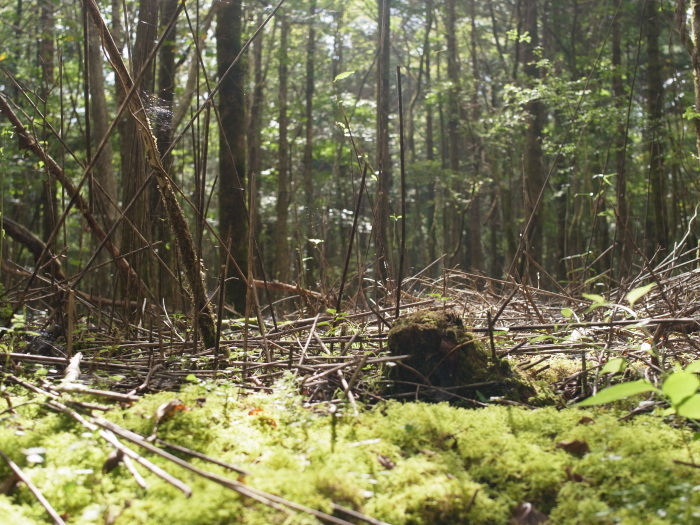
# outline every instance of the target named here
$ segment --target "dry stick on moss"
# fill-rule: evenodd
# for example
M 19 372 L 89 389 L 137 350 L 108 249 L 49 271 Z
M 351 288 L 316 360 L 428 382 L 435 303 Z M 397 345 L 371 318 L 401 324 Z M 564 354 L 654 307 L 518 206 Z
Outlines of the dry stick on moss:
M 101 427 L 149 451 L 159 455 L 184 468 L 204 478 L 231 489 L 242 495 L 264 504 L 275 508 L 286 507 L 309 514 L 323 521 L 340 525 L 352 525 L 351 523 L 322 512 L 248 486 L 240 482 L 232 480 L 204 470 L 194 466 L 180 458 L 162 450 L 148 442 L 141 436 L 103 418 L 96 417 L 92 420 Z
M 99 432 L 101 436 L 121 453 L 137 462 L 145 468 L 183 492 L 189 497 L 193 491 L 184 483 L 159 467 L 150 462 L 119 442 L 114 436 L 112 432 L 107 432 L 100 430 Z M 53 400 L 47 404 L 50 408 L 59 412 L 66 414 L 91 431 L 98 430 L 98 426 L 93 422 L 87 420 L 80 414 L 57 401 Z
M 172 449 L 187 455 L 234 471 L 242 475 L 248 475 L 249 472 L 235 465 L 217 459 L 185 447 L 168 442 L 158 438 L 156 438 L 155 442 L 164 447 Z
M 192 489 L 186 484 L 124 445 L 116 438 L 113 432 L 105 430 L 100 430 L 99 433 L 101 437 L 116 449 L 120 451 L 126 457 L 135 461 L 148 470 L 184 493 L 189 498 L 192 494 Z
M 148 117 L 140 97 L 136 94 L 129 100 L 129 109 L 139 128 L 148 161 L 155 174 L 162 200 L 168 215 L 168 220 L 177 244 L 185 274 L 194 305 L 197 324 L 205 345 L 209 348 L 216 346 L 216 332 L 211 306 L 207 297 L 203 280 L 201 260 L 194 243 L 188 223 L 171 184 L 171 180 L 162 163 L 161 159 Z M 133 80 L 94 0 L 86 0 L 84 4 L 90 15 L 100 36 L 103 47 L 122 87 L 127 92 L 131 92 L 134 87 Z
M 62 525 L 66 524 L 60 516 L 46 499 L 41 492 L 22 471 L 4 452 L 0 450 L 0 455 L 14 473 L 27 487 L 44 508 L 54 521 L 55 524 Z

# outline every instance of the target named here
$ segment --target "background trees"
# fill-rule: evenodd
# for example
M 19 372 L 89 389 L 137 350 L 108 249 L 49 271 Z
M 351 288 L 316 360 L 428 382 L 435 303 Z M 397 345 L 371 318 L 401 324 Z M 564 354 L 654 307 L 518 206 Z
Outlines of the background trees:
M 216 290 L 220 266 L 228 260 L 227 302 L 242 313 L 250 288 L 246 278 L 276 278 L 326 292 L 338 289 L 350 235 L 356 235 L 350 289 L 357 291 L 364 276 L 392 285 L 400 242 L 400 220 L 407 220 L 406 264 L 410 274 L 427 267 L 431 277 L 452 266 L 500 278 L 511 276 L 545 288 L 608 286 L 637 272 L 647 259 L 661 260 L 688 230 L 694 240 L 698 230 L 691 222 L 699 192 L 691 60 L 695 42 L 674 8 L 685 14 L 684 2 L 571 1 L 461 2 L 288 0 L 233 67 L 234 59 L 274 8 L 264 2 L 158 2 L 125 1 L 121 10 L 104 1 L 100 8 L 139 86 L 169 174 L 194 231 L 210 291 Z M 16 128 L 5 118 L 0 120 L 2 147 L 2 214 L 51 239 L 70 279 L 80 275 L 79 290 L 116 299 L 126 296 L 188 309 L 187 294 L 177 285 L 182 265 L 158 207 L 160 202 L 131 115 L 120 109 L 124 96 L 78 3 L 54 1 L 29 10 L 26 2 L 2 2 L 0 36 L 11 44 L 1 56 L 1 92 L 27 129 L 47 148 L 67 177 L 80 187 L 93 215 L 152 294 L 106 277 L 114 268 L 107 258 L 90 262 L 98 246 L 63 188 L 54 192 L 46 163 L 21 149 Z M 399 190 L 391 181 L 398 168 L 396 65 L 401 66 L 406 123 L 408 217 L 401 217 Z M 3 268 L 34 265 L 33 254 L 19 243 L 2 242 Z M 364 165 L 370 173 L 355 231 L 352 227 Z M 3 285 L 13 287 L 13 272 L 4 271 Z

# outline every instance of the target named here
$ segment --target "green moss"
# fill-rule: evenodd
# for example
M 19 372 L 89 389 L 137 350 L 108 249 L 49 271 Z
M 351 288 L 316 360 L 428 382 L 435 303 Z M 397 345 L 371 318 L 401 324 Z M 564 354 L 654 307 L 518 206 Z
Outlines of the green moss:
M 700 523 L 700 476 L 697 469 L 672 462 L 700 457 L 700 442 L 690 440 L 690 432 L 667 426 L 661 418 L 646 416 L 622 423 L 610 410 L 543 409 L 529 410 L 498 406 L 475 410 L 440 404 L 386 402 L 366 409 L 356 418 L 340 405 L 335 427 L 327 407 L 305 408 L 292 383 L 286 382 L 272 394 L 241 397 L 236 389 L 225 384 L 191 385 L 176 395 L 190 410 L 177 412 L 159 426 L 158 436 L 244 468 L 250 473 L 241 478 L 245 484 L 330 513 L 333 502 L 393 524 L 508 523 L 514 508 L 523 501 L 532 503 L 555 523 Z M 102 524 L 109 520 L 117 525 L 186 524 L 248 524 L 317 523 L 313 517 L 256 503 L 148 453 L 143 455 L 193 487 L 191 498 L 139 467 L 150 487 L 141 489 L 122 465 L 106 475 L 101 469 L 110 448 L 98 437 L 65 416 L 48 413 L 39 404 L 18 407 L 18 415 L 5 414 L 0 434 L 3 451 L 21 466 L 69 524 Z M 157 407 L 176 396 L 170 392 L 145 397 L 131 407 L 113 410 L 106 416 L 119 424 L 147 435 L 152 431 Z M 0 498 L 0 523 L 46 523 L 47 515 L 22 485 L 9 497 Z M 235 480 L 240 475 L 196 459 L 194 465 Z M 585 440 L 589 453 L 569 453 L 560 443 Z M 42 463 L 28 463 L 24 449 L 43 446 Z M 10 473 L 6 465 L 0 461 L 0 480 Z M 26 400 L 13 390 L 13 405 Z

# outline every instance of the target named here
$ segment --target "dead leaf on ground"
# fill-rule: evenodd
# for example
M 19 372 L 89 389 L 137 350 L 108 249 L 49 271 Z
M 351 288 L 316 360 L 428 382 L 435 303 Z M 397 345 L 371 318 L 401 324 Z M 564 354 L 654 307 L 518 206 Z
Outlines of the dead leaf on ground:
M 377 458 L 380 464 L 388 470 L 392 469 L 396 466 L 394 462 L 388 457 L 377 453 Z
M 570 441 L 562 441 L 556 444 L 556 449 L 561 449 L 573 455 L 580 457 L 590 452 L 590 448 L 586 441 L 578 440 L 572 440 Z

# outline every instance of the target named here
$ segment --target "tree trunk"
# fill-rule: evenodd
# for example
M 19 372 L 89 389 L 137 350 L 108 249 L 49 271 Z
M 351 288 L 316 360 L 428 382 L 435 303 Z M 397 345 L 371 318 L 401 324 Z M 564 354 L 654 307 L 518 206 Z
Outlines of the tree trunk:
M 624 114 L 625 105 L 625 93 L 623 81 L 620 16 L 619 10 L 614 16 L 611 31 L 612 89 L 615 102 L 615 108 L 618 114 L 614 140 L 615 162 L 617 177 L 616 197 L 617 201 L 616 228 L 616 237 L 619 246 L 616 250 L 616 255 L 619 261 L 619 270 L 617 277 L 621 283 L 628 276 L 631 269 L 633 250 L 631 233 L 629 229 L 629 211 L 627 194 L 626 157 L 626 138 Z M 611 0 L 612 8 L 617 10 L 618 0 Z
M 378 193 L 375 206 L 374 221 L 374 226 L 377 257 L 377 268 L 380 279 L 387 282 L 393 274 L 392 259 L 390 255 L 389 232 L 389 196 L 392 180 L 390 150 L 389 146 L 390 80 L 390 0 L 378 0 L 379 16 L 379 54 L 377 64 L 377 147 Z
M 225 243 L 231 237 L 232 255 L 236 264 L 246 277 L 248 273 L 248 214 L 246 208 L 246 180 L 245 157 L 246 153 L 245 132 L 244 70 L 239 61 L 225 77 L 224 74 L 241 50 L 242 19 L 242 0 L 234 0 L 220 6 L 217 12 L 216 38 L 217 42 L 217 70 L 220 81 L 219 100 L 219 112 L 221 120 L 219 151 L 219 204 L 220 236 Z M 241 312 L 245 309 L 247 293 L 247 283 L 237 274 L 226 287 L 226 300 Z
M 454 187 L 460 170 L 460 154 L 462 150 L 460 142 L 459 123 L 460 105 L 459 80 L 459 67 L 457 51 L 456 30 L 456 0 L 448 0 L 446 6 L 445 23 L 445 33 L 447 52 L 447 79 L 449 83 L 447 106 L 446 139 L 448 155 L 448 167 L 452 172 L 452 176 L 445 182 L 448 196 L 458 189 Z M 446 201 L 444 213 L 444 239 L 446 251 L 452 252 L 453 256 L 458 254 L 457 248 L 460 244 L 461 227 L 459 206 L 455 203 Z M 448 261 L 451 266 L 459 262 L 453 257 Z
M 173 105 L 176 76 L 176 41 L 177 33 L 175 24 L 162 37 L 164 41 L 159 52 L 157 79 L 158 109 L 157 114 L 159 121 L 154 131 L 158 148 L 164 168 L 167 172 L 171 172 L 173 161 L 171 153 L 166 153 L 171 144 L 173 130 L 172 125 L 173 115 L 171 109 Z M 174 250 L 169 248 L 172 238 L 170 230 L 167 226 L 167 215 L 158 191 L 150 191 L 151 227 L 152 238 L 159 241 L 158 254 L 163 264 L 171 268 L 175 267 Z M 166 304 L 174 307 L 179 288 L 169 272 L 159 264 L 157 271 L 158 295 Z M 161 2 L 160 27 L 162 32 L 166 31 L 167 27 L 177 12 L 178 0 L 164 0 Z
M 129 256 L 130 264 L 148 285 L 152 282 L 150 259 L 142 243 L 152 241 L 151 226 L 152 222 L 149 191 L 151 184 L 144 188 L 148 174 L 148 166 L 145 154 L 145 147 L 140 137 L 139 124 L 127 115 L 120 129 L 121 135 L 121 168 L 123 193 L 122 197 L 123 207 L 128 209 L 124 215 L 125 221 L 122 231 L 122 251 L 127 254 L 135 252 Z M 136 87 L 139 97 L 147 93 L 152 94 L 154 89 L 154 78 L 152 65 L 145 63 L 157 40 L 158 14 L 158 4 L 156 0 L 140 0 L 136 38 L 133 46 L 131 78 L 135 79 L 141 70 L 146 67 L 145 73 Z M 125 289 L 128 296 L 133 296 L 135 292 L 134 283 L 125 283 Z M 133 206 L 128 207 L 133 200 Z
M 54 74 L 55 64 L 54 35 L 55 27 L 54 6 L 52 2 L 46 1 L 41 3 L 40 21 L 41 37 L 39 45 L 39 57 L 42 73 L 42 83 L 41 96 L 44 102 L 44 114 L 48 114 L 48 99 L 54 83 Z M 44 239 L 49 239 L 58 221 L 58 203 L 55 180 L 47 174 L 44 181 L 41 200 L 42 206 L 42 234 Z
M 667 218 L 667 201 L 663 146 L 663 126 L 662 117 L 664 88 L 663 83 L 662 60 L 659 47 L 660 28 L 663 22 L 659 14 L 659 3 L 655 0 L 648 0 L 644 11 L 645 35 L 647 50 L 647 108 L 649 151 L 649 183 L 650 191 L 647 214 L 647 232 L 648 240 L 646 254 L 651 257 L 658 249 L 665 250 L 669 244 L 669 226 Z
M 438 256 L 437 251 L 436 227 L 438 223 L 437 208 L 436 203 L 438 186 L 440 182 L 437 176 L 429 182 L 427 199 L 429 203 L 426 214 L 426 224 L 428 236 L 427 243 L 428 263 L 434 262 Z M 428 0 L 426 4 L 426 37 L 424 45 L 425 65 L 425 88 L 426 92 L 432 89 L 431 79 L 432 75 L 432 46 L 428 37 L 433 24 L 434 12 L 433 0 Z M 435 147 L 433 114 L 431 106 L 426 103 L 425 114 L 425 138 L 426 160 L 430 162 L 435 161 Z M 435 266 L 432 276 L 437 276 L 442 268 L 442 263 Z
M 526 131 L 523 167 L 524 219 L 529 226 L 523 233 L 525 243 L 524 248 L 528 256 L 523 259 L 524 266 L 520 269 L 523 277 L 527 274 L 532 285 L 537 285 L 537 270 L 535 266 L 528 264 L 529 257 L 543 264 L 543 239 L 545 234 L 543 221 L 544 213 L 544 201 L 537 202 L 545 180 L 543 156 L 541 144 L 543 124 L 543 103 L 536 99 L 528 102 L 525 107 L 526 115 Z M 521 56 L 523 68 L 530 86 L 534 84 L 539 75 L 538 68 L 536 64 L 535 50 L 539 44 L 538 35 L 537 0 L 522 0 L 522 20 L 523 32 L 528 32 L 529 40 L 521 43 Z
M 467 259 L 472 267 L 478 270 L 484 269 L 481 229 L 481 199 L 480 195 L 481 179 L 481 159 L 483 147 L 477 132 L 476 127 L 481 117 L 481 112 L 478 97 L 478 89 L 480 77 L 477 56 L 477 34 L 476 11 L 476 0 L 471 0 L 469 5 L 471 26 L 470 43 L 470 56 L 472 69 L 471 73 L 473 85 L 470 99 L 471 113 L 470 118 L 471 122 L 468 147 L 470 162 L 470 174 L 474 179 L 471 184 L 477 188 L 473 192 L 470 214 L 470 224 L 467 229 L 469 240 L 469 253 Z
M 274 232 L 275 268 L 274 275 L 282 282 L 288 282 L 290 263 L 288 233 L 288 212 L 290 201 L 288 125 L 288 56 L 289 34 L 289 22 L 286 15 L 280 15 L 280 39 L 278 53 L 279 108 L 278 121 L 278 189 L 276 207 L 276 226 Z
M 314 244 L 309 240 L 316 238 L 314 218 L 316 213 L 313 168 L 313 134 L 314 130 L 313 113 L 313 104 L 315 80 L 315 53 L 316 43 L 315 24 L 317 0 L 310 0 L 308 21 L 309 27 L 307 38 L 306 57 L 305 104 L 305 141 L 303 159 L 303 182 L 305 190 L 304 213 L 304 222 L 306 226 L 306 237 L 302 240 L 306 257 L 305 267 L 309 283 L 313 283 L 316 268 Z
M 177 245 L 188 289 L 194 308 L 194 316 L 202 338 L 207 348 L 212 348 L 216 343 L 216 333 L 213 315 L 203 280 L 201 259 L 194 243 L 189 226 L 171 183 L 169 174 L 164 170 L 153 133 L 141 99 L 137 95 L 129 98 L 129 112 L 134 120 L 140 125 L 138 130 L 148 156 L 149 165 L 155 174 L 157 183 Z M 105 24 L 95 0 L 86 0 L 86 4 L 101 36 L 103 45 L 117 76 L 120 85 L 125 92 L 134 91 L 134 82 L 127 70 L 120 53 Z
M 107 231 L 115 224 L 119 216 L 119 210 L 115 205 L 118 201 L 118 193 L 116 176 L 112 162 L 113 158 L 112 142 L 107 139 L 101 152 L 94 161 L 93 177 L 94 179 L 92 201 L 96 216 L 103 224 Z M 96 148 L 105 138 L 109 125 L 109 119 L 104 82 L 104 71 L 102 65 L 103 56 L 98 33 L 91 23 L 88 28 L 89 36 L 89 55 L 90 99 L 92 141 Z M 116 234 L 111 237 L 116 240 Z

